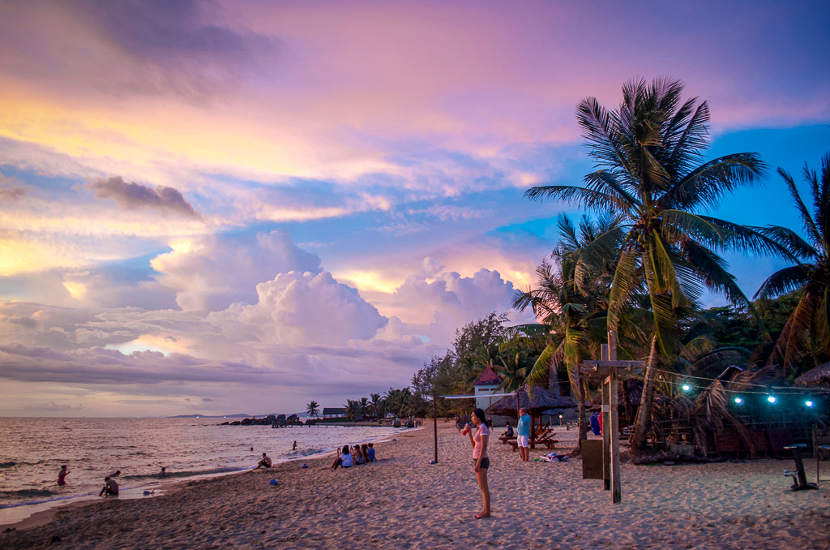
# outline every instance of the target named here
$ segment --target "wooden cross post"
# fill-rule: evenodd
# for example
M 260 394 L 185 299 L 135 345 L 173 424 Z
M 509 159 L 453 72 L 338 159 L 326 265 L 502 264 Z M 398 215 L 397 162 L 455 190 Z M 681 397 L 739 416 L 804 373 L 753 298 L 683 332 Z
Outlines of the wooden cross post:
M 619 460 L 620 456 L 619 448 L 618 393 L 618 387 L 620 376 L 618 369 L 630 369 L 642 366 L 643 361 L 623 361 L 617 360 L 617 343 L 615 331 L 608 331 L 608 345 L 602 345 L 601 352 L 601 359 L 597 361 L 583 361 L 581 368 L 592 369 L 588 371 L 602 377 L 602 405 L 601 409 L 603 442 L 602 449 L 602 475 L 604 490 L 612 490 L 612 499 L 615 504 L 621 502 L 621 485 Z

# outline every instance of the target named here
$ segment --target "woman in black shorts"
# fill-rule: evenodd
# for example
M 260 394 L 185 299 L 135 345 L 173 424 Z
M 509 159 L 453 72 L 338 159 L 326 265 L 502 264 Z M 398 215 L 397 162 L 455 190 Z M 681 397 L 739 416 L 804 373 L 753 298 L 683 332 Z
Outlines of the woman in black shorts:
M 479 486 L 481 491 L 483 504 L 483 510 L 474 516 L 478 519 L 490 516 L 490 496 L 487 475 L 489 464 L 487 449 L 489 438 L 489 430 L 486 423 L 485 415 L 482 409 L 476 408 L 472 416 L 473 425 L 477 426 L 473 435 L 470 425 L 465 426 L 465 431 L 468 436 L 473 447 L 473 453 L 474 469 Z

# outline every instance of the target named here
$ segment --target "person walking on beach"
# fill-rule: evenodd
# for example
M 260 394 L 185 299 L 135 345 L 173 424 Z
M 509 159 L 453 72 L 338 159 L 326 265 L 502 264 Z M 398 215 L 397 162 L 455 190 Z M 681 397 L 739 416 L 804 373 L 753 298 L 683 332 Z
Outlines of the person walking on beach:
M 487 477 L 487 473 L 490 463 L 487 451 L 489 436 L 489 430 L 486 424 L 486 420 L 485 415 L 482 409 L 476 408 L 472 416 L 473 423 L 476 427 L 475 434 L 472 433 L 471 427 L 467 424 L 463 432 L 468 436 L 473 449 L 474 470 L 482 494 L 483 508 L 481 512 L 477 513 L 474 517 L 478 519 L 490 516 L 490 507 L 491 501 Z
M 527 413 L 526 409 L 522 408 L 519 412 L 520 414 L 517 426 L 517 442 L 521 460 L 527 462 L 529 459 L 529 442 L 532 418 Z
M 66 476 L 70 473 L 67 469 L 67 465 L 62 465 L 58 475 L 57 481 L 57 485 L 60 486 L 65 486 L 66 484 Z

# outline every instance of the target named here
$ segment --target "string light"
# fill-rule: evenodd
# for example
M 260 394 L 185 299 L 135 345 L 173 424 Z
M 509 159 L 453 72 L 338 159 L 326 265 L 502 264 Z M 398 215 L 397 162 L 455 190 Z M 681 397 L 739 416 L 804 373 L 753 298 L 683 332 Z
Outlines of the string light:
M 681 387 L 681 389 L 685 392 L 690 392 L 692 388 L 690 387 L 692 386 L 687 383 L 684 383 Z
M 806 407 L 810 408 L 813 407 L 813 403 L 814 404 L 812 400 L 806 400 L 804 403 Z
M 735 404 L 740 405 L 743 403 L 743 398 L 739 396 L 735 396 L 733 401 L 734 401 Z
M 767 401 L 771 404 L 775 404 L 777 401 L 777 397 L 773 395 L 768 395 L 767 397 Z

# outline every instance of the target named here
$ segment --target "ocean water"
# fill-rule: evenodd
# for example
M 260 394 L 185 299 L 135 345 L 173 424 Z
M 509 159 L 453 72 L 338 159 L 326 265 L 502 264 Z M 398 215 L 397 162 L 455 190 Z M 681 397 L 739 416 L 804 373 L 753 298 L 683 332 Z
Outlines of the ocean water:
M 328 453 L 343 445 L 388 439 L 404 430 L 387 426 L 296 426 L 274 429 L 269 426 L 220 426 L 221 418 L 112 419 L 108 418 L 0 418 L 0 525 L 19 521 L 38 511 L 66 503 L 97 497 L 105 477 L 119 469 L 120 498 L 138 498 L 160 494 L 167 484 L 187 478 L 226 474 L 255 467 L 263 451 L 276 463 Z M 68 466 L 67 486 L 57 486 L 57 474 L 64 463 Z M 159 475 L 162 465 L 168 474 L 163 479 Z M 297 441 L 297 451 L 292 451 L 293 441 Z

